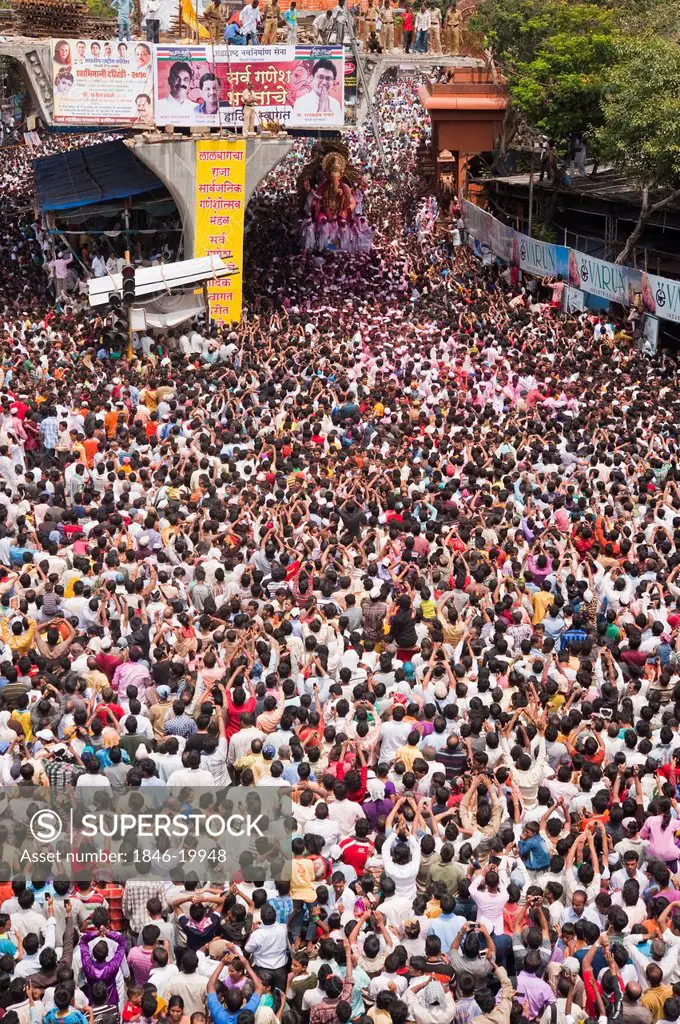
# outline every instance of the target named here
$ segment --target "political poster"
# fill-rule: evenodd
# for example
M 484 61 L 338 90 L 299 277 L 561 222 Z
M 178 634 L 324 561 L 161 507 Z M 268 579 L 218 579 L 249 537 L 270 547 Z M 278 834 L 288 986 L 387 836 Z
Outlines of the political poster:
M 153 109 L 153 46 L 145 42 L 62 38 L 51 40 L 54 119 L 56 124 L 83 125 L 150 125 L 154 124 Z
M 226 262 L 236 264 L 238 274 L 214 282 L 208 286 L 211 319 L 227 324 L 240 322 L 242 310 L 242 280 L 246 169 L 246 142 L 242 139 L 215 139 L 197 140 L 196 147 L 196 176 L 194 256 L 217 255 Z
M 282 45 L 247 47 L 161 45 L 156 46 L 155 119 L 157 124 L 184 127 L 231 127 L 242 125 L 242 95 L 248 84 L 255 96 L 256 121 L 274 120 L 293 128 L 335 128 L 344 125 L 344 95 L 345 85 L 344 48 L 340 46 Z

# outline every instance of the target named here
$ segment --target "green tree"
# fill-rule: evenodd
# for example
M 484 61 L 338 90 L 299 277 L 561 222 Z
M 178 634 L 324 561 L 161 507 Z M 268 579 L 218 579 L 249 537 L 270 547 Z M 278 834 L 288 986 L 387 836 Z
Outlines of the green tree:
M 485 33 L 493 52 L 507 76 L 511 95 L 517 110 L 531 123 L 551 136 L 562 139 L 574 132 L 584 133 L 601 122 L 601 104 L 604 75 L 615 55 L 613 14 L 611 8 L 592 2 L 571 3 L 565 0 L 482 0 L 474 18 L 472 27 Z
M 518 62 L 532 60 L 541 44 L 552 34 L 552 16 L 551 5 L 544 0 L 482 0 L 471 20 L 470 26 L 473 31 L 482 32 L 487 38 L 495 55 L 509 71 Z
M 615 52 L 609 12 L 597 12 L 596 24 L 588 32 L 561 31 L 544 42 L 532 61 L 518 63 L 510 83 L 511 96 L 521 112 L 528 120 L 550 136 L 560 139 L 575 133 L 587 134 L 601 122 L 603 85 L 606 72 L 614 58 Z M 578 10 L 588 10 L 588 5 L 576 5 L 572 9 L 578 19 Z
M 641 208 L 638 220 L 617 259 L 618 263 L 627 263 L 650 217 L 680 198 L 680 50 L 676 41 L 656 36 L 650 36 L 631 43 L 622 44 L 607 79 L 603 107 L 603 122 L 596 134 L 599 152 L 632 180 L 641 191 Z
M 654 34 L 667 38 L 673 38 L 677 40 L 680 35 L 680 0 L 610 0 L 615 11 L 617 28 L 622 36 L 634 39 L 647 34 Z

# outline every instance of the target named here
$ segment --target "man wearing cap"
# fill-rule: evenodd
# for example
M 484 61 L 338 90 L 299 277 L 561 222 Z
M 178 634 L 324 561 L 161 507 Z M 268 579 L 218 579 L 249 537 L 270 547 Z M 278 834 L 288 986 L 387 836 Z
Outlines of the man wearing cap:
M 57 740 L 52 729 L 41 729 L 36 735 L 36 739 L 42 744 L 42 749 L 38 752 L 37 757 L 40 761 L 43 772 L 51 787 L 55 789 L 64 789 L 75 786 L 79 777 L 84 773 L 85 767 L 81 759 L 74 751 L 70 745 Z

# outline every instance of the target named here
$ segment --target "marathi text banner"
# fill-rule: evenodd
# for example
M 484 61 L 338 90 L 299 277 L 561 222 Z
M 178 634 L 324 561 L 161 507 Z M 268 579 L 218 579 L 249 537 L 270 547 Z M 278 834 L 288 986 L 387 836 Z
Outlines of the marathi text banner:
M 205 139 L 196 143 L 196 193 L 195 202 L 196 218 L 194 256 L 216 255 L 238 267 L 238 273 L 208 286 L 211 318 L 222 323 L 240 322 L 242 310 L 242 281 L 246 172 L 246 142 L 242 139 Z
M 161 125 L 212 127 L 230 127 L 243 124 L 242 95 L 249 84 L 254 96 L 254 105 L 258 119 L 272 119 L 294 128 L 341 127 L 344 123 L 344 48 L 340 46 L 269 46 L 247 47 L 157 45 L 156 50 L 156 122 Z
M 91 40 L 62 38 L 51 41 L 54 106 L 54 122 L 60 124 L 74 124 L 153 125 L 153 62 L 152 45 L 144 42 L 119 42 L 115 40 Z

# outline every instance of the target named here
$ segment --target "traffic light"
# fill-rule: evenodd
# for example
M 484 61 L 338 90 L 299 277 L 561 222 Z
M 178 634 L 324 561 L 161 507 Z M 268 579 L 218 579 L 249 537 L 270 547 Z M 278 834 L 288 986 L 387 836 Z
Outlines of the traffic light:
M 123 303 L 127 306 L 131 306 L 135 299 L 135 267 L 129 262 L 123 265 L 121 273 L 122 275 L 122 295 Z
M 124 305 L 119 293 L 114 292 L 109 295 L 107 318 L 108 329 L 104 333 L 104 340 L 109 348 L 114 348 L 120 345 L 121 340 L 128 337 L 129 311 Z

